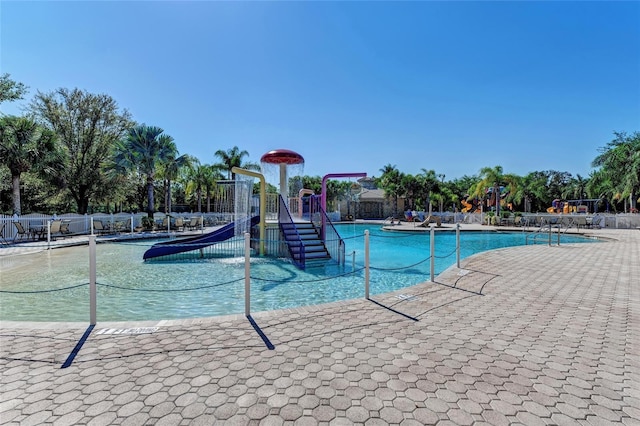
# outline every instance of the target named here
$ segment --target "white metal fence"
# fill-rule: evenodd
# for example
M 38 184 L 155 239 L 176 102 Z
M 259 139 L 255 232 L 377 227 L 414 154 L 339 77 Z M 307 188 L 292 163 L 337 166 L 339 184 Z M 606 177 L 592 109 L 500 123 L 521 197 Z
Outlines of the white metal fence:
M 92 220 L 100 220 L 109 232 L 118 233 L 143 231 L 142 218 L 148 215 L 144 213 L 129 213 L 81 215 L 72 213 L 67 213 L 59 215 L 50 215 L 34 213 L 20 216 L 0 215 L 0 241 L 11 242 L 22 239 L 15 222 L 21 224 L 23 229 L 28 233 L 32 230 L 46 229 L 48 222 L 61 219 L 65 226 L 55 236 L 80 235 L 90 235 L 92 230 L 91 226 Z M 566 215 L 539 213 L 527 213 L 522 216 L 529 226 L 534 225 L 550 218 L 568 217 L 572 218 L 587 217 L 592 226 L 602 228 L 625 229 L 640 228 L 640 214 L 607 214 L 601 213 L 589 215 L 570 214 Z M 201 223 L 205 226 L 214 226 L 224 224 L 235 220 L 232 212 L 216 213 L 170 213 L 171 218 L 179 217 L 187 220 L 195 216 L 202 218 Z M 433 215 L 441 217 L 443 223 L 482 224 L 486 221 L 486 213 L 433 213 Z M 277 209 L 271 197 L 267 197 L 267 219 L 277 219 Z M 153 218 L 157 230 L 162 230 L 163 222 L 167 216 L 163 213 L 156 213 Z M 298 199 L 291 198 L 289 202 L 292 216 L 298 216 Z

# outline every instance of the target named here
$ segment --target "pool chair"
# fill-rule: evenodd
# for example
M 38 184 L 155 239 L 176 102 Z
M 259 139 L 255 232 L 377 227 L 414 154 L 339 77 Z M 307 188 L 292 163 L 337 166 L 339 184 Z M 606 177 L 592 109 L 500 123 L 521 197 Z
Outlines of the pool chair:
M 51 238 L 51 239 L 55 240 L 58 235 L 61 235 L 61 230 L 62 220 L 52 220 L 50 226 L 49 231 Z
M 428 216 L 425 220 L 416 225 L 417 226 L 424 227 L 428 227 L 431 223 L 435 223 L 437 227 L 441 227 L 442 226 L 441 219 L 440 217 L 431 215 L 433 216 Z
M 196 230 L 201 228 L 202 224 L 202 222 L 200 217 L 192 217 L 189 222 L 186 226 L 189 230 Z
M 5 239 L 3 234 L 6 226 L 6 222 L 0 226 L 0 245 L 9 245 L 8 241 Z
M 94 220 L 93 223 L 93 227 L 94 231 L 100 235 L 110 232 L 108 228 L 108 227 L 105 226 L 101 220 Z
M 60 227 L 60 233 L 64 236 L 65 236 L 71 233 L 70 228 L 69 230 L 70 220 L 62 220 Z
M 181 217 L 177 217 L 174 222 L 171 226 L 171 229 L 178 231 L 184 231 L 185 224 L 184 223 L 184 219 Z
M 21 240 L 25 238 L 30 238 L 31 234 L 20 222 L 13 222 L 14 226 L 16 227 L 17 233 L 13 240 L 14 242 L 19 239 L 20 240 Z

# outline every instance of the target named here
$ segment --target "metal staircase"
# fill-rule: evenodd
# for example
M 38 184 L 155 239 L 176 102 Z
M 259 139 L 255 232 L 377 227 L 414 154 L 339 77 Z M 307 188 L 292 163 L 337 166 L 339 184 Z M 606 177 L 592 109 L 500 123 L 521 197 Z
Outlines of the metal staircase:
M 318 229 L 310 222 L 291 222 L 289 223 L 281 223 L 280 228 L 289 248 L 290 253 L 296 264 L 301 264 L 303 269 L 317 264 L 322 264 L 331 259 L 330 254 L 320 236 Z

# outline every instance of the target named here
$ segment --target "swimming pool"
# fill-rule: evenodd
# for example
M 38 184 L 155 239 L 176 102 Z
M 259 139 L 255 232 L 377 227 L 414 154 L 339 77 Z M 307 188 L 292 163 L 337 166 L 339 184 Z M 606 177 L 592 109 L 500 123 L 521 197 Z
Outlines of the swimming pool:
M 142 262 L 142 254 L 156 241 L 138 241 L 97 244 L 97 321 L 122 321 L 190 318 L 244 313 L 244 258 L 217 258 L 162 262 Z M 300 271 L 289 262 L 267 257 L 251 257 L 251 312 L 296 307 L 364 297 L 364 229 L 370 231 L 370 293 L 374 295 L 403 288 L 429 280 L 429 233 L 406 233 L 382 231 L 380 225 L 346 225 L 336 226 L 346 245 L 346 263 L 344 268 L 330 267 Z M 46 251 L 28 255 L 29 259 L 3 259 L 0 275 L 0 320 L 33 321 L 89 321 L 88 254 L 87 245 Z M 525 235 L 521 233 L 461 232 L 461 259 L 482 251 L 525 244 Z M 436 270 L 438 274 L 455 263 L 455 232 L 436 232 Z M 563 243 L 591 241 L 584 238 L 565 236 Z

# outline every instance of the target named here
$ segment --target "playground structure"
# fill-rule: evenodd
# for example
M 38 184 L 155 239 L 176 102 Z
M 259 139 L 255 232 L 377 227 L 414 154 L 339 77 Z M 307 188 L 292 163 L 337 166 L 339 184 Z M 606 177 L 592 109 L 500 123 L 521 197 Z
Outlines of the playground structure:
M 596 199 L 568 200 L 554 199 L 551 207 L 547 208 L 547 213 L 564 214 L 588 214 L 591 210 L 591 212 L 595 212 L 595 203 L 601 200 Z M 592 208 L 588 208 L 590 203 Z
M 328 262 L 334 262 L 340 265 L 344 264 L 344 242 L 335 229 L 326 213 L 326 183 L 329 178 L 340 177 L 366 177 L 366 173 L 333 173 L 324 176 L 322 182 L 322 194 L 313 196 L 313 190 L 301 189 L 297 192 L 300 200 L 304 194 L 309 196 L 308 216 L 303 215 L 302 206 L 296 205 L 300 211 L 298 215 L 291 215 L 288 197 L 291 171 L 301 173 L 304 163 L 303 156 L 288 150 L 272 150 L 261 157 L 261 170 L 264 174 L 235 167 L 231 170 L 236 176 L 233 219 L 230 223 L 212 232 L 186 238 L 178 238 L 155 244 L 143 255 L 144 260 L 162 258 L 175 254 L 194 252 L 200 257 L 204 257 L 204 249 L 222 243 L 236 240 L 247 231 L 251 233 L 253 241 L 259 240 L 258 250 L 259 256 L 289 257 L 295 265 L 302 269 L 312 266 L 322 266 Z M 269 208 L 278 212 L 272 217 L 273 212 L 267 212 L 267 176 L 272 177 L 277 176 L 279 192 L 276 208 Z M 260 179 L 259 214 L 255 214 L 256 203 L 251 203 L 253 183 L 252 178 Z M 238 250 L 229 252 L 231 256 L 237 255 Z M 254 230 L 256 226 L 260 232 L 257 236 Z
M 476 198 L 472 199 L 471 203 L 467 201 L 468 200 L 464 198 L 460 201 L 463 207 L 461 211 L 463 212 L 461 213 L 472 213 L 479 212 L 481 209 L 480 204 Z

